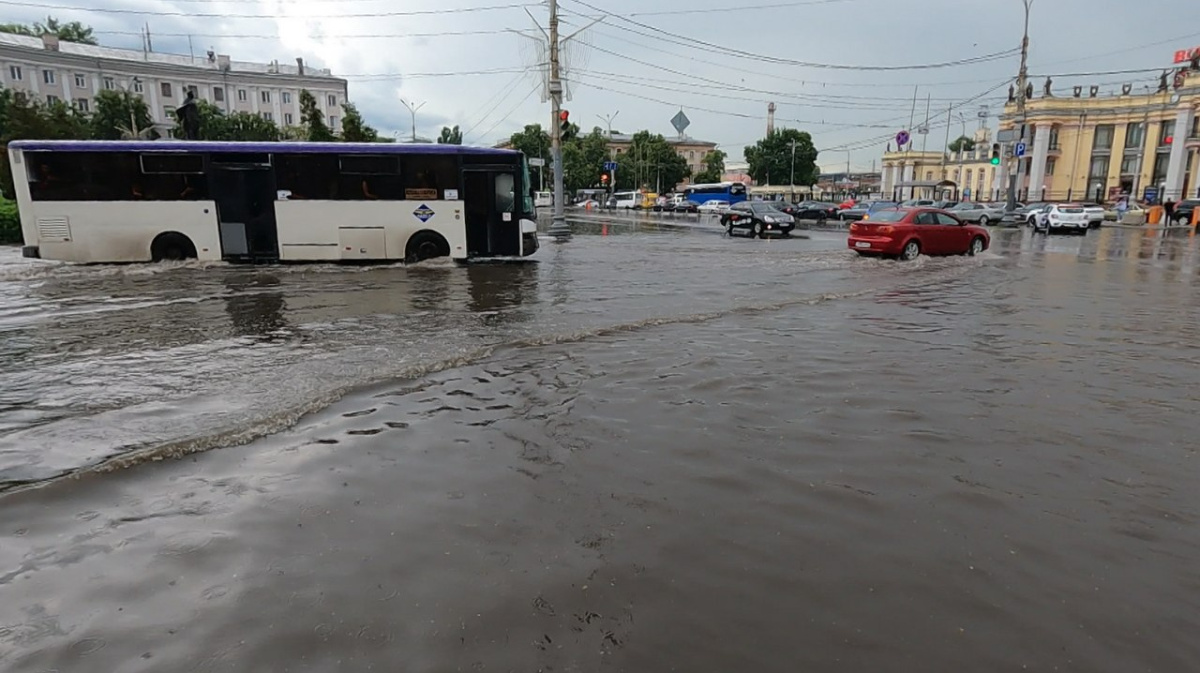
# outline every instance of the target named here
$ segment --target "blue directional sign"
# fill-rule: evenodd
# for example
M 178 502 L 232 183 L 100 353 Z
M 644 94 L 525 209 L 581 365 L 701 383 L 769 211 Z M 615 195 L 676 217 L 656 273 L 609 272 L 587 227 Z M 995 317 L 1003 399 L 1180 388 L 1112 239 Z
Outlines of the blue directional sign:
M 1020 142 L 1015 145 L 1014 151 L 1014 155 L 1019 158 L 1025 156 L 1027 147 L 1025 142 Z
M 604 163 L 603 170 L 608 171 L 612 171 L 616 170 L 618 166 L 616 162 L 609 161 Z

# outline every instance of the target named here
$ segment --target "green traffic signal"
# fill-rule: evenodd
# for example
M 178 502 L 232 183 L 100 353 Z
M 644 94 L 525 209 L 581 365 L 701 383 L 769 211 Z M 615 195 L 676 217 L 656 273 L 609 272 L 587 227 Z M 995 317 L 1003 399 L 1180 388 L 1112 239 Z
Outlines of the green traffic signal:
M 992 157 L 991 160 L 991 164 L 994 165 L 999 165 L 1000 161 L 999 157 Z

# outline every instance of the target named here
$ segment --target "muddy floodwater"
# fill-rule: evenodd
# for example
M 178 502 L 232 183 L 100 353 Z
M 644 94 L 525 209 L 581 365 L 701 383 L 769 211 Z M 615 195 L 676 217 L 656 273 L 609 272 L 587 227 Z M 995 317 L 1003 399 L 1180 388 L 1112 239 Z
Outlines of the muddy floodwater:
M 0 671 L 301 671 L 780 671 L 1046 671 L 1180 673 L 1200 668 L 1200 242 L 1189 230 L 1106 228 L 1075 239 L 996 229 L 992 250 L 978 257 L 922 258 L 910 264 L 856 258 L 838 231 L 770 241 L 725 238 L 710 227 L 662 228 L 593 216 L 569 244 L 550 243 L 528 262 L 474 265 L 245 267 L 191 264 L 78 267 L 31 260 L 0 248 Z

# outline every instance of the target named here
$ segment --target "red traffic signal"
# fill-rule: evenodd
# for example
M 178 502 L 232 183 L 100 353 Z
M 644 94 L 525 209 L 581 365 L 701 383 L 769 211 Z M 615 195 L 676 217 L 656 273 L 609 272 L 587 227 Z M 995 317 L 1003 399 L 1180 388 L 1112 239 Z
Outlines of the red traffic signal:
M 609 180 L 609 175 L 606 173 L 601 175 L 601 182 L 607 184 Z
M 1165 145 L 1171 145 L 1173 142 L 1173 136 L 1168 136 L 1164 137 L 1164 141 L 1163 141 Z
M 569 111 L 565 110 L 561 110 L 559 114 L 560 121 L 565 122 L 569 121 Z

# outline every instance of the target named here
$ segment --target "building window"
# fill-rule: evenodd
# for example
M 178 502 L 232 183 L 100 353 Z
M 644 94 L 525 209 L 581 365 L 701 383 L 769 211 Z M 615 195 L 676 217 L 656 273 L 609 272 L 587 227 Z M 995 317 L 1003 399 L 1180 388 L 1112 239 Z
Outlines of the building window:
M 161 95 L 166 98 L 172 98 L 172 88 L 170 82 L 161 82 Z
M 87 79 L 85 75 L 81 74 L 74 74 L 74 81 L 76 88 L 87 88 Z
M 175 119 L 174 115 L 174 111 L 172 106 L 163 106 L 163 118 L 169 121 Z
M 85 98 L 75 100 L 75 106 L 77 110 L 84 113 L 89 112 L 89 100 Z
M 291 104 L 291 93 L 286 91 L 281 93 L 281 102 L 284 104 Z
M 1121 176 L 1134 176 L 1138 171 L 1138 154 L 1134 153 L 1128 153 L 1123 156 L 1120 171 Z
M 197 86 L 193 85 L 185 85 L 182 89 L 185 95 L 189 93 L 196 97 L 199 95 Z
M 1047 159 L 1045 171 L 1045 176 L 1053 176 L 1055 171 L 1056 162 L 1056 158 L 1051 157 Z
M 46 99 L 48 104 L 52 105 L 58 103 L 60 99 L 54 95 L 47 95 Z
M 1054 126 L 1050 128 L 1049 143 L 1049 150 L 1060 150 L 1059 137 L 1059 126 Z
M 1160 129 L 1159 146 L 1170 146 L 1166 139 L 1173 138 L 1175 130 L 1175 121 L 1172 120 L 1161 122 Z
M 111 77 L 104 77 L 103 80 L 103 88 L 106 90 L 114 90 L 116 87 L 114 79 Z
M 925 176 L 925 180 L 928 181 L 932 181 L 933 179 L 933 172 L 931 171 L 927 171 Z
M 329 107 L 335 107 L 337 104 L 337 96 L 332 94 L 327 96 L 327 102 Z
M 330 115 L 328 119 L 328 125 L 331 130 L 336 129 L 338 120 L 337 116 Z
M 1153 173 L 1151 181 L 1151 185 L 1160 185 L 1165 183 L 1168 170 L 1170 155 L 1169 150 L 1165 151 L 1160 151 L 1156 153 Z
M 261 102 L 266 103 L 271 103 L 271 92 L 266 90 L 260 91 L 260 98 Z
M 293 113 L 284 113 L 283 118 L 285 125 L 291 126 L 293 123 Z
M 261 115 L 264 120 L 269 121 L 273 121 L 273 114 L 270 112 L 262 112 Z
M 144 89 L 143 83 L 139 78 L 134 78 L 132 83 L 133 91 L 136 93 L 143 93 Z
M 18 81 L 22 80 L 22 69 L 18 66 L 14 65 L 10 67 L 10 78 L 14 81 Z
M 1099 155 L 1092 157 L 1090 165 L 1086 197 L 1090 197 L 1100 198 L 1104 193 L 1107 182 L 1110 158 L 1108 155 Z
M 247 91 L 244 89 L 239 89 L 237 92 L 237 97 L 238 101 L 245 102 L 248 98 Z
M 1113 142 L 1114 126 L 1110 124 L 1106 125 L 1097 125 L 1095 129 L 1093 148 L 1094 151 L 1099 150 L 1111 150 Z
M 969 185 L 971 183 L 973 172 L 970 168 L 965 171 L 965 177 L 964 184 Z
M 222 87 L 213 87 L 213 98 L 215 102 L 223 102 L 225 99 L 224 91 Z
M 1136 122 L 1127 124 L 1124 149 L 1136 149 L 1142 147 L 1144 142 L 1144 125 L 1139 122 Z
M 55 84 L 56 79 L 55 75 L 55 71 L 47 69 L 42 71 L 44 83 L 49 84 Z

